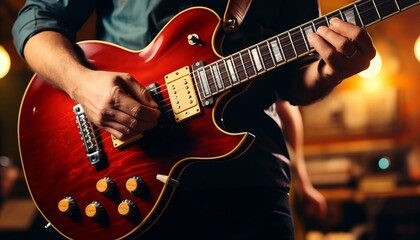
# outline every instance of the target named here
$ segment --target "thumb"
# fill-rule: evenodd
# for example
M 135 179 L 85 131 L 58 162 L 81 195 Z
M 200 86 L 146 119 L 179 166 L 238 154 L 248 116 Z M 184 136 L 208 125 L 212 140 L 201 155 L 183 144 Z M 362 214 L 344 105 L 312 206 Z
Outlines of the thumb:
M 127 93 L 131 95 L 133 99 L 137 100 L 140 103 L 149 107 L 156 108 L 158 108 L 158 105 L 154 100 L 152 96 L 148 90 L 143 86 L 134 78 L 130 75 L 128 74 L 123 77 L 125 84 L 124 89 Z

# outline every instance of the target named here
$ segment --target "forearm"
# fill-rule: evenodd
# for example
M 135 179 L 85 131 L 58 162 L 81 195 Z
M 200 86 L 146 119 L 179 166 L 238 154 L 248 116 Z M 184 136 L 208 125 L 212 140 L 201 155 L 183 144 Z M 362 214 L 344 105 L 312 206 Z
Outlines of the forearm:
M 74 93 L 76 92 L 80 81 L 85 73 L 89 72 L 90 70 L 82 64 L 82 61 L 71 42 L 65 37 L 59 33 L 52 31 L 43 31 L 31 37 L 25 45 L 24 52 L 25 59 L 32 70 L 56 87 L 63 90 L 73 98 Z
M 291 149 L 294 156 L 294 165 L 296 172 L 296 178 L 301 188 L 312 186 L 307 172 L 305 161 L 304 150 L 304 130 L 302 118 L 299 108 L 296 106 L 292 106 L 287 102 L 283 101 L 279 101 L 276 105 L 278 113 L 283 124 L 283 131 L 285 138 L 289 145 Z
M 312 185 L 307 171 L 307 167 L 305 161 L 303 142 L 303 132 L 301 131 L 297 131 L 300 129 L 295 129 L 295 134 L 292 136 L 287 136 L 293 134 L 286 134 L 287 138 L 291 140 L 290 141 L 289 143 L 294 155 L 294 164 L 296 176 L 297 183 L 298 183 L 300 188 L 304 190 L 308 187 L 311 187 Z
M 308 174 L 306 165 L 304 159 L 304 157 L 297 157 L 293 160 L 295 160 L 295 165 L 296 179 L 299 186 L 304 192 L 306 187 L 312 187 L 312 183 L 310 179 Z

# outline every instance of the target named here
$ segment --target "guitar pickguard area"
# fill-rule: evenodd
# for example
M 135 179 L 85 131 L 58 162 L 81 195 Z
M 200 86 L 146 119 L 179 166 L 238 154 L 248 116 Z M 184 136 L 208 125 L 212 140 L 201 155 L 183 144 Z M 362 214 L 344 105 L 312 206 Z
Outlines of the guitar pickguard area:
M 167 87 L 169 97 L 176 122 L 181 122 L 186 120 L 201 113 L 201 109 L 198 100 L 196 90 L 191 77 L 190 69 L 188 66 L 177 70 L 165 76 L 165 80 Z

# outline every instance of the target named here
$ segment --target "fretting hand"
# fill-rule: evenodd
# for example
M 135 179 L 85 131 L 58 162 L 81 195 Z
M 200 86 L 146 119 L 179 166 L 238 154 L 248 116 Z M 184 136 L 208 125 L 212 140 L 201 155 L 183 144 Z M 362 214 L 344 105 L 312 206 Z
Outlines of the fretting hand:
M 324 26 L 318 27 L 316 34 L 312 34 L 308 37 L 311 44 L 319 54 L 321 58 L 318 68 L 319 75 L 324 79 L 336 81 L 340 81 L 368 68 L 371 60 L 375 57 L 376 51 L 373 43 L 368 33 L 363 29 L 350 23 L 341 20 L 337 18 L 331 18 L 329 27 Z

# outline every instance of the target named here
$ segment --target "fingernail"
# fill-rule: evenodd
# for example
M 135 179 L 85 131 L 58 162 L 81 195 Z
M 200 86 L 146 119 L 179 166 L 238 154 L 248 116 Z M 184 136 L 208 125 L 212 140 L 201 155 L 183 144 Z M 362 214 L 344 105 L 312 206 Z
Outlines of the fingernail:
M 336 22 L 337 24 L 338 18 L 336 17 L 334 17 L 330 19 L 330 25 L 334 25 Z
M 320 34 L 324 33 L 327 29 L 327 27 L 325 26 L 321 26 L 317 29 L 317 33 L 321 33 Z

